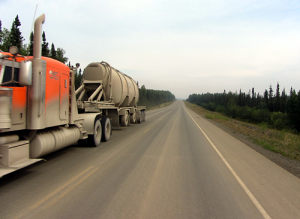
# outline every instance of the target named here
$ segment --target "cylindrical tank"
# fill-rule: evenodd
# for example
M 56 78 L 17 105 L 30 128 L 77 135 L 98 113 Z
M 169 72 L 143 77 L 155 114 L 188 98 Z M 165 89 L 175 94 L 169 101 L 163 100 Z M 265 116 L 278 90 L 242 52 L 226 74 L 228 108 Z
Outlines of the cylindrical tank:
M 60 128 L 56 128 L 49 130 L 44 130 L 36 134 L 34 138 L 30 141 L 30 158 L 37 158 L 50 153 L 58 150 L 62 148 L 66 147 L 75 143 L 79 140 L 80 136 L 80 132 L 78 128 L 76 127 L 65 128 L 63 127 L 58 127 Z
M 83 81 L 86 90 L 92 90 L 90 91 L 96 90 L 99 85 L 99 82 L 102 81 L 105 98 L 107 100 L 113 99 L 114 105 L 118 107 L 124 107 L 133 106 L 137 104 L 139 97 L 139 92 L 138 87 L 136 83 L 132 78 L 113 68 L 108 64 L 104 62 L 98 63 L 93 62 L 89 64 L 85 69 L 83 75 Z

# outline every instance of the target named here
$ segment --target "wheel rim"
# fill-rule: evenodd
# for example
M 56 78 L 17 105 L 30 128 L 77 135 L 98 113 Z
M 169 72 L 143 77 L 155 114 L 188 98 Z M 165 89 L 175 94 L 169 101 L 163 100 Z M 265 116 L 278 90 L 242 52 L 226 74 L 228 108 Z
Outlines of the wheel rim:
M 102 136 L 102 129 L 101 124 L 99 120 L 96 120 L 94 126 L 94 130 L 93 137 L 92 136 L 91 140 L 93 139 L 93 145 L 97 147 L 98 146 L 100 145 Z
M 99 140 L 101 137 L 101 133 L 100 126 L 97 126 L 95 130 L 95 135 L 97 140 Z
M 126 112 L 125 117 L 125 125 L 128 126 L 128 112 Z
M 110 124 L 111 123 L 107 122 L 105 128 L 105 133 L 108 138 L 110 134 Z

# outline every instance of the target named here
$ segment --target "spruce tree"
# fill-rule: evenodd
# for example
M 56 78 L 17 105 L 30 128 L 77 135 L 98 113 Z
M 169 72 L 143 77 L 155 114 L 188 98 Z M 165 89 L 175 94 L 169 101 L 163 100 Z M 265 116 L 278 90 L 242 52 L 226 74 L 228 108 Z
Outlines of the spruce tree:
M 273 112 L 274 110 L 274 103 L 273 92 L 272 85 L 270 85 L 269 90 L 269 103 L 268 107 L 270 112 Z
M 2 22 L 0 19 L 0 48 L 1 50 L 2 42 L 2 33 L 3 35 L 2 30 Z
M 13 21 L 10 33 L 10 45 L 17 46 L 18 49 L 20 50 L 22 47 L 22 43 L 24 39 L 21 34 L 21 32 L 19 28 L 21 26 L 21 22 L 19 20 L 18 15 L 17 15 L 14 21 Z
M 280 112 L 282 110 L 280 98 L 280 87 L 278 82 L 277 85 L 275 98 L 275 102 L 274 111 L 276 112 Z
M 48 57 L 49 55 L 49 53 L 48 42 L 46 42 L 46 38 L 44 30 L 42 36 L 42 42 L 43 40 L 42 45 L 42 56 Z
M 268 107 L 269 103 L 268 96 L 268 92 L 265 88 L 264 97 L 264 101 L 267 107 Z
M 299 103 L 300 93 L 299 91 L 298 96 L 295 91 L 291 87 L 290 97 L 288 101 L 287 108 L 287 116 L 288 114 L 289 121 L 293 128 L 299 132 L 300 130 L 300 114 Z
M 57 58 L 55 47 L 53 43 L 52 42 L 50 53 L 50 58 L 54 59 L 58 59 Z
M 61 48 L 57 48 L 56 53 L 57 60 L 60 61 L 65 64 L 68 60 L 68 58 L 64 56 L 65 54 L 65 50 Z
M 7 28 L 3 28 L 2 35 L 2 44 L 0 48 L 2 51 L 7 52 L 8 52 L 10 44 L 10 32 Z
M 255 98 L 256 96 L 254 90 L 254 86 L 252 89 L 252 105 L 251 103 L 253 109 L 254 106 L 255 108 Z
M 29 56 L 33 56 L 33 45 L 34 35 L 32 31 L 30 35 L 29 51 Z
M 282 92 L 281 99 L 282 110 L 281 111 L 282 113 L 286 113 L 287 103 L 287 96 L 285 92 L 285 87 Z

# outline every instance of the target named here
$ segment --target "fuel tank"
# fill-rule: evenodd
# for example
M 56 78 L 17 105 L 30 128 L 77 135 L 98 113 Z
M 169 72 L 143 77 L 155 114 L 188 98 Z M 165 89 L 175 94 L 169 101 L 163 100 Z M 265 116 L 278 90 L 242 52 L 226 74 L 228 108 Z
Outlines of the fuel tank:
M 84 69 L 83 78 L 83 82 L 86 89 L 92 90 L 96 90 L 101 82 L 103 86 L 104 95 L 106 100 L 112 100 L 116 107 L 130 107 L 136 105 L 139 99 L 139 92 L 137 84 L 132 78 L 112 67 L 108 63 L 104 62 L 99 63 L 95 62 L 90 64 Z

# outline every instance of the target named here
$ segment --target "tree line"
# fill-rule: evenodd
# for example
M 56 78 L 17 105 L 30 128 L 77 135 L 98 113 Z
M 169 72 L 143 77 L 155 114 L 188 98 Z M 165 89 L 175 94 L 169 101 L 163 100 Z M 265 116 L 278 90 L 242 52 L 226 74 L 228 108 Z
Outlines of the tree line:
M 230 117 L 239 119 L 255 123 L 266 123 L 271 127 L 278 129 L 291 129 L 300 132 L 300 91 L 297 92 L 291 87 L 289 95 L 286 93 L 285 88 L 280 93 L 280 86 L 278 82 L 275 93 L 271 85 L 266 89 L 262 95 L 255 92 L 254 88 L 247 93 L 240 91 L 234 93 L 230 91 L 226 93 L 225 89 L 223 93 L 217 93 L 193 94 L 189 95 L 187 101 L 194 103 L 212 111 L 216 111 L 224 114 Z
M 18 16 L 17 14 L 12 24 L 11 29 L 3 28 L 3 31 L 2 28 L 2 23 L 0 19 L 0 50 L 8 53 L 10 45 L 11 46 L 17 46 L 20 55 L 28 56 L 32 56 L 33 54 L 33 42 L 34 36 L 33 32 L 31 32 L 29 45 L 25 44 L 24 42 L 24 38 L 20 30 L 21 23 Z M 57 60 L 63 62 L 61 63 L 65 63 L 69 60 L 68 59 L 65 55 L 66 52 L 63 48 L 59 47 L 56 50 L 53 42 L 51 45 L 51 49 L 49 49 L 49 44 L 46 40 L 46 35 L 44 31 L 43 30 L 42 39 L 42 56 L 49 57 Z
M 174 95 L 169 91 L 160 90 L 146 89 L 144 85 L 142 85 L 140 89 L 139 87 L 139 99 L 138 104 L 140 105 L 144 105 L 148 107 L 156 106 L 157 105 L 175 100 L 175 95 Z

